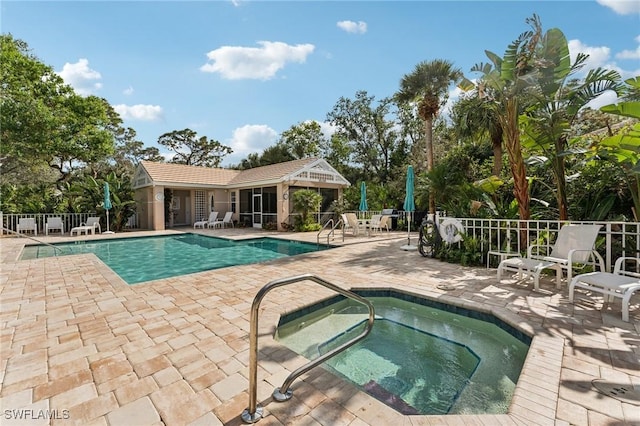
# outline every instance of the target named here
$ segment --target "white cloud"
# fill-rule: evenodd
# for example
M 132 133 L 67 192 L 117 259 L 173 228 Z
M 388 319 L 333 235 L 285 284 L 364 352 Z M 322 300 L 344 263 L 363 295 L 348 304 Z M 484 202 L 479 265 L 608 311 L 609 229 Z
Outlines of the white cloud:
M 96 80 L 101 80 L 101 74 L 93 69 L 89 68 L 89 63 L 87 59 L 81 58 L 78 62 L 73 64 L 69 63 L 65 63 L 62 70 L 58 73 L 67 84 L 74 88 L 79 95 L 86 96 L 93 94 L 102 87 L 101 83 Z
M 367 32 L 367 26 L 366 22 L 362 21 L 358 21 L 358 22 L 347 20 L 337 22 L 337 27 L 349 33 L 363 34 Z
M 207 55 L 209 61 L 199 69 L 204 72 L 220 73 L 223 78 L 232 80 L 243 79 L 254 79 L 267 80 L 273 78 L 288 62 L 304 63 L 308 55 L 314 51 L 315 46 L 311 44 L 290 45 L 280 42 L 258 41 L 259 47 L 223 46 L 211 51 Z
M 615 57 L 618 59 L 623 59 L 621 60 L 630 59 L 640 59 L 640 46 L 634 50 L 624 50 L 621 52 L 616 54 Z
M 583 44 L 580 40 L 569 40 L 569 46 L 571 61 L 573 62 L 577 56 L 578 53 L 581 52 L 589 55 L 585 65 L 578 76 L 584 76 L 590 70 L 599 67 L 612 70 L 619 72 L 623 79 L 638 75 L 639 70 L 626 70 L 621 68 L 611 57 L 611 48 L 603 46 L 594 47 Z M 626 51 L 625 56 L 634 54 L 632 52 Z M 628 59 L 632 57 L 620 57 L 620 59 Z M 620 54 L 615 56 L 619 57 Z
M 590 55 L 584 67 L 585 70 L 587 70 L 599 67 L 604 67 L 608 65 L 610 59 L 611 51 L 609 47 L 602 46 L 598 47 L 587 46 L 578 40 L 571 40 L 568 42 L 571 60 L 572 64 L 579 53 L 584 53 Z
M 618 14 L 623 15 L 627 15 L 636 13 L 640 13 L 640 2 L 636 0 L 596 0 L 601 5 L 607 7 L 611 9 Z
M 266 148 L 274 144 L 277 140 L 278 134 L 275 130 L 266 125 L 245 125 L 234 130 L 232 138 L 227 144 L 232 147 L 234 160 L 237 162 L 251 153 L 255 152 L 260 153 Z M 228 161 L 229 158 L 224 159 Z
M 336 134 L 337 128 L 337 126 L 330 124 L 332 123 L 326 122 L 317 122 L 320 126 L 321 131 L 325 137 L 325 138 L 330 139 L 335 132 Z
M 112 107 L 118 112 L 123 120 L 153 121 L 158 121 L 162 119 L 163 115 L 162 107 L 154 105 L 143 105 L 141 104 L 128 106 L 130 105 L 119 104 Z
M 129 96 L 133 94 L 134 92 L 134 90 L 132 86 L 129 86 L 128 88 L 123 91 L 123 94 L 127 96 Z
M 623 59 L 621 60 L 630 59 L 640 59 L 640 36 L 635 37 L 635 41 L 639 43 L 639 46 L 634 50 L 624 50 L 621 52 L 616 54 L 615 57 L 618 59 Z
M 606 91 L 598 97 L 594 99 L 584 106 L 594 109 L 598 109 L 605 105 L 614 104 L 618 102 L 617 94 L 613 91 Z

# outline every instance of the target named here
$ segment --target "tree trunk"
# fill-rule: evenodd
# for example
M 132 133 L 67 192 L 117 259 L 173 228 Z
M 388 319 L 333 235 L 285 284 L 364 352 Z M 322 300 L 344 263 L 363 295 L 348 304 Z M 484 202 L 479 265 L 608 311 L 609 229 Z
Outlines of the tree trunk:
M 556 181 L 556 198 L 559 214 L 559 220 L 563 221 L 568 219 L 568 206 L 566 190 L 565 167 L 564 158 L 559 155 L 560 153 L 564 151 L 565 145 L 564 138 L 558 138 L 555 142 L 556 146 L 555 149 L 556 155 L 554 159 L 553 169 Z
M 513 99 L 509 99 L 506 104 L 505 124 L 503 127 L 505 139 L 505 145 L 508 154 L 512 176 L 514 180 L 514 195 L 518 203 L 519 215 L 521 220 L 530 220 L 530 200 L 526 170 L 521 148 L 518 121 L 518 115 L 517 100 Z
M 429 116 L 424 120 L 425 130 L 425 147 L 426 151 L 427 171 L 430 172 L 433 170 L 434 163 L 433 146 L 433 131 L 432 127 L 433 123 L 433 116 Z M 429 213 L 435 214 L 436 210 L 435 193 L 432 185 L 429 191 Z
M 498 177 L 501 175 L 502 165 L 502 146 L 503 132 L 501 128 L 492 133 L 491 136 L 493 152 L 494 159 L 493 170 L 493 174 Z

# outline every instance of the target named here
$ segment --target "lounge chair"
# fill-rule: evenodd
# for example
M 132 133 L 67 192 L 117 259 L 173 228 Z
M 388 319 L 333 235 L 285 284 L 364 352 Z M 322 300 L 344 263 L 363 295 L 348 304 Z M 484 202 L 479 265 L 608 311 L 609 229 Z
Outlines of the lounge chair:
M 553 246 L 545 245 L 530 245 L 527 250 L 527 257 L 513 257 L 502 260 L 499 264 L 497 272 L 497 278 L 499 283 L 505 271 L 517 272 L 520 277 L 525 276 L 533 278 L 535 290 L 539 290 L 539 278 L 542 271 L 546 269 L 554 269 L 556 273 L 556 287 L 560 289 L 563 270 L 567 270 L 567 282 L 571 281 L 574 264 L 597 264 L 600 270 L 604 270 L 604 261 L 599 253 L 595 249 L 594 245 L 601 225 L 565 225 L 560 230 Z
M 225 213 L 225 215 L 222 220 L 215 220 L 213 225 L 215 229 L 215 227 L 219 227 L 224 228 L 227 224 L 231 224 L 232 228 L 234 225 L 232 218 L 233 212 L 230 211 Z
M 80 224 L 81 228 L 83 226 L 88 227 L 92 226 L 97 229 L 99 233 L 102 233 L 101 228 L 100 222 L 100 218 L 98 217 L 88 217 L 86 221 L 86 222 Z
M 212 213 L 211 211 L 208 219 L 204 219 L 204 218 L 200 221 L 196 221 L 194 224 L 194 229 L 208 227 L 216 221 L 218 216 L 218 212 L 214 211 Z
M 64 228 L 64 224 L 61 217 L 49 217 L 47 220 L 45 227 L 45 236 L 46 234 L 48 237 L 49 231 L 55 230 L 59 230 L 63 235 L 65 233 Z
M 383 229 L 386 229 L 388 233 L 389 229 L 388 222 L 389 216 L 383 215 L 373 215 L 371 219 L 369 228 L 372 235 L 376 230 L 382 232 Z
M 342 214 L 343 224 L 343 232 L 349 230 L 351 231 L 353 236 L 358 236 L 360 228 L 361 227 L 358 220 L 356 215 L 353 213 L 346 213 Z
M 640 289 L 640 258 L 635 257 L 621 257 L 616 261 L 613 273 L 605 272 L 592 272 L 578 275 L 572 279 L 569 288 L 569 301 L 573 303 L 575 287 L 580 288 L 593 292 L 601 293 L 604 297 L 604 302 L 612 302 L 615 297 L 622 299 L 622 320 L 629 323 L 629 309 L 630 299 L 633 294 Z M 631 261 L 635 261 L 636 265 L 635 271 L 626 270 L 626 264 Z
M 35 218 L 19 218 L 18 224 L 17 227 L 17 232 L 19 233 L 32 231 L 34 234 L 34 236 L 37 236 L 37 224 L 35 220 Z

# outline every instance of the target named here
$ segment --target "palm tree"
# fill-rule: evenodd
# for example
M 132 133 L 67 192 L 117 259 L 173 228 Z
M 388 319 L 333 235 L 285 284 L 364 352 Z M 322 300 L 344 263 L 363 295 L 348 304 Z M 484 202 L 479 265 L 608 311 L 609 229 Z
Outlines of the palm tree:
M 535 49 L 541 36 L 542 31 L 538 16 L 535 15 L 525 21 L 533 27 L 531 31 L 524 32 L 508 46 L 503 58 L 490 51 L 485 52 L 491 63 L 481 63 L 473 66 L 471 71 L 481 73 L 481 77 L 477 84 L 465 78 L 461 82 L 460 87 L 464 90 L 476 90 L 480 98 L 484 99 L 486 105 L 494 111 L 503 133 L 504 143 L 509 159 L 509 163 L 514 185 L 514 196 L 517 200 L 520 219 L 527 221 L 530 217 L 530 200 L 529 187 L 520 138 L 519 119 L 525 108 L 525 102 L 537 80 L 537 76 Z
M 423 120 L 424 126 L 426 158 L 427 162 L 426 167 L 427 171 L 431 171 L 434 165 L 433 152 L 433 121 L 446 101 L 449 87 L 453 83 L 457 83 L 462 77 L 462 72 L 454 67 L 452 63 L 446 60 L 437 59 L 432 61 L 424 61 L 417 64 L 413 72 L 404 76 L 400 83 L 400 89 L 396 94 L 396 98 L 399 103 L 414 103 L 417 107 L 418 116 Z M 435 213 L 435 199 L 434 194 L 430 192 L 429 201 L 429 213 Z
M 502 169 L 502 149 L 503 131 L 497 116 L 495 110 L 491 108 L 474 92 L 472 96 L 460 99 L 453 107 L 452 118 L 456 132 L 459 137 L 467 137 L 488 136 L 492 144 L 494 160 L 493 167 L 493 175 L 499 177 Z

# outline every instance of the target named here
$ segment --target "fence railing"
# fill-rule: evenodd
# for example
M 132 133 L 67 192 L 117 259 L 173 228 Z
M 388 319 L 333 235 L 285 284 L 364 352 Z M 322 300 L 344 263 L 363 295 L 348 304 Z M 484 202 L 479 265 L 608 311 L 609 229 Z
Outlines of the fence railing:
M 0 223 L 2 223 L 2 227 L 13 231 L 17 231 L 17 226 L 20 218 L 34 218 L 37 225 L 38 233 L 44 235 L 45 233 L 45 228 L 48 218 L 55 217 L 61 218 L 64 225 L 65 232 L 69 232 L 73 227 L 80 226 L 80 224 L 85 223 L 88 217 L 93 217 L 97 216 L 95 212 L 81 213 L 61 213 L 9 214 L 0 212 Z M 126 229 L 136 229 L 139 227 L 137 215 L 134 215 L 128 219 Z M 106 217 L 103 215 L 100 219 L 102 230 L 106 229 Z M 0 230 L 0 235 L 4 234 L 4 230 Z
M 497 219 L 451 218 L 458 220 L 463 225 L 465 237 L 478 239 L 484 257 L 490 251 L 512 252 L 525 253 L 529 244 L 553 244 L 557 233 L 564 224 L 596 224 L 602 226 L 596 242 L 596 248 L 605 260 L 607 270 L 611 270 L 613 264 L 618 257 L 625 256 L 636 257 L 640 256 L 640 222 L 634 222 L 578 221 L 535 220 Z

